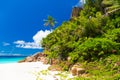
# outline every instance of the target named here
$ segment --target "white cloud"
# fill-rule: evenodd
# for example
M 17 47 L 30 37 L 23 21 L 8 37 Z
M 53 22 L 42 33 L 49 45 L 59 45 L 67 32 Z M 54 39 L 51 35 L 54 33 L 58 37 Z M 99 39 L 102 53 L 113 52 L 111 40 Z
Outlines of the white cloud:
M 15 53 L 17 54 L 8 54 L 11 56 L 24 56 L 21 54 Z
M 19 40 L 14 42 L 16 45 L 16 47 L 20 48 L 24 48 L 28 49 L 32 48 L 30 49 L 41 49 L 40 45 L 35 43 L 36 42 L 26 42 L 22 40 Z
M 85 3 L 85 0 L 81 0 L 81 2 Z
M 42 39 L 43 38 L 44 38 L 49 34 L 52 32 L 49 30 L 44 30 L 46 31 L 41 30 L 37 32 L 33 37 L 34 42 L 40 44 L 40 42 Z
M 17 54 L 12 54 L 4 53 L 0 53 L 0 56 L 24 56 L 21 54 L 19 54 L 15 53 Z
M 3 42 L 3 46 L 9 46 L 10 44 L 11 43 Z
M 79 0 L 79 2 L 74 6 L 77 7 L 83 7 L 84 3 L 85 5 L 85 0 Z
M 13 43 L 18 44 L 24 44 L 26 42 L 22 40 L 19 40 Z
M 81 3 L 85 3 L 85 0 L 79 0 L 79 4 L 81 1 Z
M 47 30 L 44 31 L 42 30 L 38 31 L 33 37 L 33 42 L 26 42 L 23 40 L 18 40 L 13 43 L 16 44 L 16 47 L 20 48 L 33 49 L 42 49 L 41 44 L 40 45 L 41 40 L 47 36 L 47 35 L 51 33 L 51 31 Z

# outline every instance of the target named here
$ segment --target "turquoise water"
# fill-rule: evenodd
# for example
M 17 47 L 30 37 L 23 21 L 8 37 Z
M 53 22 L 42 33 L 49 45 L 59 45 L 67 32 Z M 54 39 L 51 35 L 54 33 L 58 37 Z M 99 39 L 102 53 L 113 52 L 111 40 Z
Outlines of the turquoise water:
M 19 61 L 24 59 L 26 57 L 24 56 L 0 56 L 0 64 L 11 63 L 17 63 Z

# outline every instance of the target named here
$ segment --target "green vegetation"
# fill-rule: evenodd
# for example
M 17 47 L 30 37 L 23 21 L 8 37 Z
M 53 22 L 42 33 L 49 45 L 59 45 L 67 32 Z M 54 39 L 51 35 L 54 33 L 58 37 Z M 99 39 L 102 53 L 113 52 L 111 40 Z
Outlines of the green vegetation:
M 48 16 L 48 19 L 43 21 L 45 22 L 44 25 L 45 26 L 50 26 L 51 31 L 52 30 L 56 23 L 57 23 L 53 17 L 52 16 Z
M 61 60 L 61 62 L 65 60 L 67 61 L 68 56 L 69 57 L 71 58 L 69 62 L 72 64 L 79 63 L 80 63 L 84 66 L 87 71 L 89 75 L 87 78 L 83 77 L 79 78 L 76 78 L 76 80 L 119 80 L 120 78 L 120 0 L 86 0 L 86 4 L 85 4 L 83 9 L 80 13 L 80 16 L 76 18 L 72 18 L 72 20 L 71 21 L 63 22 L 63 24 L 57 28 L 50 34 L 45 38 L 43 39 L 42 44 L 42 45 L 44 49 L 44 53 L 48 55 L 49 58 L 57 58 Z M 66 65 L 65 67 L 65 71 L 67 69 Z
M 38 80 L 47 80 L 42 78 L 46 78 L 47 75 L 49 78 L 53 77 L 60 80 L 69 80 L 73 78 L 69 78 L 70 74 L 70 73 L 65 71 L 63 72 L 59 71 L 61 72 L 54 72 L 52 73 L 51 71 L 47 70 L 44 70 L 40 71 L 36 73 L 37 72 L 34 73 L 37 78 L 35 79 Z M 47 77 L 47 79 L 48 79 L 48 78 Z

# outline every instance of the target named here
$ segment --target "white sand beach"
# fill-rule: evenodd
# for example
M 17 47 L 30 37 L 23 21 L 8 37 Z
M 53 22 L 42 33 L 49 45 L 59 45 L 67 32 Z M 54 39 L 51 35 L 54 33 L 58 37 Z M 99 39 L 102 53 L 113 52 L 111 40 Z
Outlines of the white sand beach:
M 67 80 L 67 77 L 73 77 L 72 75 L 68 73 L 68 75 L 65 71 L 65 73 L 63 72 L 61 77 L 61 72 L 55 71 L 48 71 L 48 67 L 51 65 L 45 65 L 41 62 L 26 62 L 24 63 L 16 63 L 4 64 L 0 64 L 0 80 L 37 80 L 37 76 L 39 76 L 39 80 L 42 80 L 40 79 L 45 80 Z M 41 74 L 37 74 L 41 71 L 44 71 L 43 74 L 39 73 Z M 62 79 L 62 77 L 65 78 L 63 77 L 68 76 L 64 79 Z M 58 77 L 59 72 L 60 74 Z
M 16 63 L 4 64 L 0 64 L 0 80 L 36 80 L 36 78 L 35 74 L 32 73 L 35 72 L 36 72 L 40 70 L 45 70 L 51 65 L 44 65 L 40 62 L 33 62 L 29 63 Z

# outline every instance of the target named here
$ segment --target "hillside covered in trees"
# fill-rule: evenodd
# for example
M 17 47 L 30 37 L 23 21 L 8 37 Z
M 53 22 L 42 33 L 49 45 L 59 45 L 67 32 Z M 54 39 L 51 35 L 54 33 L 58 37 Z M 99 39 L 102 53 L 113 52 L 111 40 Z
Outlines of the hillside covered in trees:
M 92 77 L 90 77 L 86 78 L 89 80 L 89 78 L 92 80 L 94 79 L 101 80 L 111 80 L 119 80 L 120 78 L 120 0 L 86 0 L 86 3 L 84 4 L 83 11 L 82 9 L 79 13 L 79 17 L 72 17 L 70 20 L 70 21 L 63 22 L 62 25 L 57 28 L 45 38 L 44 38 L 42 42 L 42 46 L 44 49 L 44 53 L 48 55 L 49 59 L 50 58 L 58 59 L 62 61 L 67 61 L 68 58 L 70 58 L 69 63 L 73 64 L 77 63 L 81 63 L 83 66 L 87 71 L 87 73 Z M 82 80 L 79 78 L 75 80 Z M 65 66 L 65 63 L 64 65 L 61 66 Z

